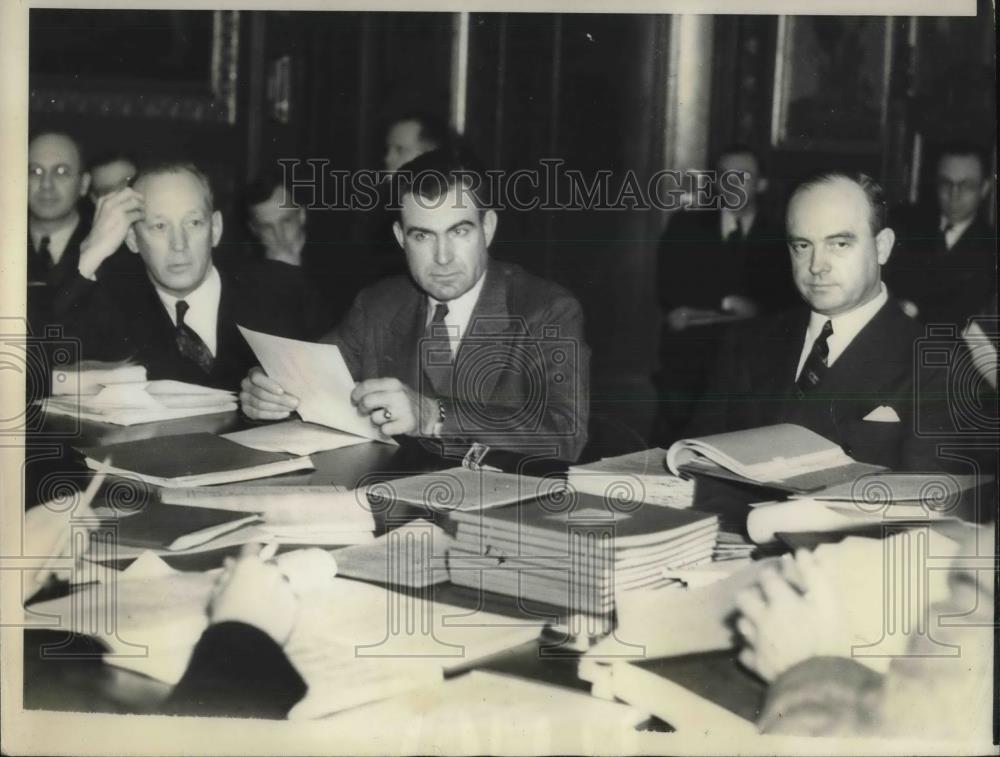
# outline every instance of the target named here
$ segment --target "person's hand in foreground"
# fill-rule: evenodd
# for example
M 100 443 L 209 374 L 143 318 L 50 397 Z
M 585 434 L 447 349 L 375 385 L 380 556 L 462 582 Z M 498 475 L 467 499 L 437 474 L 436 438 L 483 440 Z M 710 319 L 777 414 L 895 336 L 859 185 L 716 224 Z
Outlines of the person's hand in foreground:
M 799 550 L 794 558 L 783 561 L 781 570 L 767 570 L 761 575 L 758 585 L 744 591 L 736 600 L 740 614 L 735 626 L 747 644 L 740 655 L 741 662 L 769 683 L 790 668 L 812 657 L 829 656 L 850 657 L 851 641 L 844 622 L 844 610 L 832 581 L 813 552 Z
M 208 611 L 210 622 L 215 624 L 230 621 L 251 625 L 267 633 L 277 644 L 282 645 L 287 641 L 295 625 L 298 601 L 289 583 L 276 564 L 260 560 L 258 547 L 247 545 L 243 549 L 239 559 L 227 558 L 224 570 L 217 583 L 209 604 Z

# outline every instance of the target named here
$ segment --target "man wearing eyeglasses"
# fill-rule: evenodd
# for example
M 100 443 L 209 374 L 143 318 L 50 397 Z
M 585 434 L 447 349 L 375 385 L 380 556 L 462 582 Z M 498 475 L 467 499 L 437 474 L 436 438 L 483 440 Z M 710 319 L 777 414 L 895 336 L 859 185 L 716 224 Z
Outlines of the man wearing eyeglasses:
M 984 200 L 990 192 L 991 184 L 985 155 L 974 145 L 957 143 L 945 146 L 936 164 L 936 209 L 913 214 L 912 220 L 895 224 L 899 230 L 899 248 L 887 272 L 887 283 L 901 300 L 907 313 L 929 325 L 954 325 L 961 330 L 970 316 L 979 314 L 996 293 L 996 233 L 985 216 Z
M 41 132 L 30 141 L 28 155 L 28 283 L 31 288 L 56 285 L 76 271 L 80 244 L 89 231 L 89 225 L 82 217 L 78 206 L 81 199 L 86 195 L 90 182 L 90 175 L 84 168 L 80 147 L 69 135 L 56 132 Z

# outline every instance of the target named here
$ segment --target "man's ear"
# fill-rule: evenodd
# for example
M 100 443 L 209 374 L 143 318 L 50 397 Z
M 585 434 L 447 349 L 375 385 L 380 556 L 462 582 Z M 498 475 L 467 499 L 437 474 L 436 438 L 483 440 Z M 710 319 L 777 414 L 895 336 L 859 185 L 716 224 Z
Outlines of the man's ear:
M 494 210 L 490 209 L 483 214 L 482 223 L 486 246 L 490 247 L 496 231 L 498 220 L 497 214 Z
M 985 200 L 989 194 L 992 182 L 992 178 L 986 177 L 983 181 L 980 193 L 981 200 Z
M 400 247 L 404 249 L 404 233 L 401 225 L 398 220 L 393 222 L 393 232 L 396 239 Z
M 756 190 L 759 195 L 766 192 L 769 186 L 769 180 L 765 177 L 761 177 L 756 180 Z
M 212 213 L 211 220 L 212 248 L 216 247 L 221 239 L 223 228 L 223 219 L 220 211 L 216 210 Z
M 885 265 L 889 260 L 895 241 L 895 233 L 891 228 L 885 227 L 875 237 L 875 243 L 877 254 L 877 258 L 879 265 Z
M 127 248 L 133 253 L 138 253 L 138 247 L 134 224 L 129 226 L 126 232 L 125 241 Z
M 81 177 L 81 184 L 79 192 L 79 196 L 82 197 L 86 196 L 91 184 L 91 176 L 89 172 L 84 172 Z

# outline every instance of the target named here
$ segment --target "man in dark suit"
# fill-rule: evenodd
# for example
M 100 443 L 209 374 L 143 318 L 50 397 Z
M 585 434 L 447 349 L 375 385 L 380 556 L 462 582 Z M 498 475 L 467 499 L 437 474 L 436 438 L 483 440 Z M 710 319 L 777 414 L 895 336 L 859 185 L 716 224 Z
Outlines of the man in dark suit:
M 41 132 L 29 142 L 28 161 L 28 229 L 27 252 L 28 318 L 33 332 L 41 333 L 52 321 L 52 299 L 54 291 L 75 274 L 79 256 L 79 247 L 89 230 L 89 220 L 80 211 L 80 201 L 88 191 L 90 177 L 84 168 L 82 154 L 78 144 L 68 135 L 57 132 Z
M 661 399 L 658 435 L 672 440 L 690 420 L 698 394 L 703 389 L 728 323 L 764 312 L 777 312 L 797 301 L 784 244 L 784 230 L 767 220 L 757 202 L 768 185 L 755 150 L 745 145 L 733 145 L 724 149 L 718 158 L 712 208 L 691 207 L 674 215 L 660 241 L 658 256 L 658 293 L 664 318 L 660 360 L 661 370 L 656 379 Z
M 566 291 L 515 266 L 491 260 L 488 251 L 497 226 L 497 215 L 476 191 L 484 185 L 480 176 L 453 151 L 445 150 L 429 152 L 404 167 L 399 217 L 392 229 L 405 254 L 410 274 L 391 277 L 360 293 L 342 324 L 327 339 L 338 345 L 357 384 L 351 397 L 361 414 L 367 415 L 388 434 L 436 438 L 459 443 L 480 442 L 506 450 L 534 452 L 565 460 L 576 460 L 585 444 L 589 404 L 589 349 L 583 339 L 583 317 L 579 303 Z M 242 382 L 241 405 L 249 416 L 262 419 L 284 418 L 298 402 L 257 368 Z
M 996 234 L 986 218 L 983 200 L 989 195 L 991 184 L 985 156 L 976 146 L 965 144 L 953 144 L 944 148 L 936 165 L 937 206 L 933 208 L 910 208 L 900 213 L 896 223 L 899 248 L 886 271 L 886 281 L 906 307 L 907 312 L 927 324 L 953 325 L 960 331 L 971 316 L 979 315 L 996 294 L 997 242 Z
M 915 358 L 915 348 L 924 331 L 890 299 L 880 273 L 890 256 L 895 233 L 886 226 L 881 187 L 867 176 L 828 173 L 799 185 L 790 199 L 787 215 L 788 242 L 796 286 L 809 307 L 734 327 L 720 352 L 716 371 L 691 430 L 698 435 L 783 423 L 796 423 L 840 444 L 855 459 L 896 469 L 939 470 L 933 434 L 948 427 L 945 386 Z M 919 435 L 915 414 L 921 412 Z
M 205 174 L 189 163 L 171 163 L 144 169 L 133 186 L 100 198 L 92 232 L 82 244 L 77 271 L 57 295 L 57 312 L 69 336 L 80 338 L 84 359 L 111 360 L 131 359 L 145 366 L 150 379 L 173 379 L 234 390 L 255 360 L 235 324 L 296 338 L 295 317 L 270 300 L 246 295 L 232 278 L 223 278 L 212 263 L 212 250 L 222 237 L 222 215 L 214 209 L 212 192 Z M 128 250 L 116 253 L 124 240 Z

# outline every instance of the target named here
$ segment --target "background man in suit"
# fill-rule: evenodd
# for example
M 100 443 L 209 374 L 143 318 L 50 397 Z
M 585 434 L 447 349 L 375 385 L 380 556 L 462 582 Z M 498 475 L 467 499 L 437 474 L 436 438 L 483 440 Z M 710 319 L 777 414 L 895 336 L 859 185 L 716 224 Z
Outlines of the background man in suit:
M 939 372 L 931 373 L 913 357 L 923 330 L 890 299 L 880 274 L 892 251 L 895 233 L 887 226 L 881 187 L 867 176 L 833 172 L 806 181 L 793 192 L 787 211 L 788 244 L 797 288 L 809 307 L 734 327 L 719 354 L 718 367 L 695 420 L 693 432 L 698 435 L 782 423 L 796 423 L 840 444 L 855 459 L 892 468 L 939 470 L 932 433 L 947 427 L 946 391 Z M 916 411 L 921 411 L 921 436 L 916 432 Z M 918 385 L 921 393 L 919 407 L 915 395 Z
M 146 367 L 150 379 L 168 378 L 234 390 L 253 362 L 252 353 L 235 326 L 237 322 L 248 327 L 294 337 L 302 335 L 295 328 L 295 314 L 269 299 L 245 295 L 237 281 L 222 277 L 212 262 L 212 250 L 222 237 L 222 214 L 214 208 L 212 191 L 205 175 L 190 163 L 168 163 L 143 170 L 134 185 L 105 196 L 98 203 L 93 230 L 82 245 L 77 275 L 58 295 L 59 311 L 68 333 L 81 339 L 84 358 L 107 360 L 132 359 Z M 124 240 L 128 250 L 115 255 Z
M 683 209 L 672 218 L 660 241 L 658 256 L 658 290 L 664 321 L 660 359 L 661 370 L 656 379 L 661 398 L 657 435 L 665 443 L 673 441 L 691 419 L 697 397 L 703 389 L 729 321 L 786 308 L 798 298 L 791 283 L 790 268 L 783 244 L 783 230 L 768 221 L 758 203 L 768 184 L 756 152 L 748 146 L 736 144 L 723 149 L 716 163 L 715 207 Z M 728 207 L 738 199 L 739 207 Z
M 391 123 L 386 133 L 386 149 L 383 159 L 385 171 L 395 172 L 405 164 L 425 153 L 446 146 L 451 139 L 447 124 L 428 114 L 415 113 L 404 114 Z
M 91 176 L 85 171 L 80 146 L 68 135 L 56 132 L 43 132 L 34 137 L 29 144 L 28 187 L 29 234 L 28 245 L 28 276 L 29 286 L 57 285 L 76 270 L 80 243 L 88 233 L 89 225 L 79 212 L 79 201 L 87 194 Z
M 909 208 L 900 213 L 898 221 L 900 247 L 886 273 L 886 280 L 903 303 L 907 313 L 928 324 L 955 325 L 960 331 L 970 316 L 979 315 L 996 294 L 997 235 L 987 220 L 983 201 L 989 195 L 991 184 L 986 158 L 980 149 L 973 145 L 956 143 L 944 147 L 936 164 L 936 208 Z
M 391 436 L 403 434 L 462 442 L 477 441 L 509 450 L 542 450 L 559 459 L 576 460 L 585 443 L 588 411 L 589 351 L 583 339 L 583 316 L 578 302 L 565 290 L 512 265 L 491 260 L 488 251 L 497 227 L 497 215 L 476 192 L 481 183 L 470 185 L 477 172 L 449 150 L 429 152 L 405 167 L 414 180 L 402 184 L 402 208 L 392 230 L 406 257 L 410 275 L 391 277 L 360 293 L 344 321 L 328 339 L 339 346 L 352 375 L 359 381 L 351 397 L 358 409 Z M 298 402 L 257 368 L 242 382 L 241 403 L 249 417 L 264 419 L 285 418 Z

